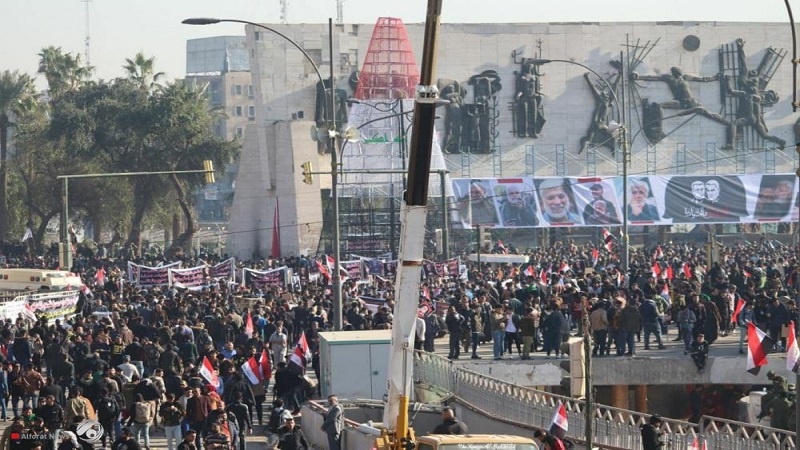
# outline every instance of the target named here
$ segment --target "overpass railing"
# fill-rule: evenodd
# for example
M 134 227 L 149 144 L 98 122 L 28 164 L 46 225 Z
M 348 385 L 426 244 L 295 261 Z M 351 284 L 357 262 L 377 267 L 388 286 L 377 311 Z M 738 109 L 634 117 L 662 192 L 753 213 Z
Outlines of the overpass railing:
M 582 442 L 585 434 L 586 418 L 584 401 L 521 386 L 461 368 L 445 358 L 431 353 L 415 352 L 415 381 L 437 387 L 451 395 L 464 405 L 487 416 L 523 427 L 534 429 L 549 429 L 557 404 L 563 402 L 567 411 L 569 427 L 568 437 L 577 442 Z M 796 436 L 793 432 L 707 416 L 703 416 L 700 422 L 703 426 L 685 421 L 663 418 L 662 428 L 667 449 L 748 450 L 780 450 L 795 449 Z M 594 403 L 591 415 L 594 433 L 594 446 L 612 449 L 641 449 L 640 427 L 649 421 L 651 415 Z

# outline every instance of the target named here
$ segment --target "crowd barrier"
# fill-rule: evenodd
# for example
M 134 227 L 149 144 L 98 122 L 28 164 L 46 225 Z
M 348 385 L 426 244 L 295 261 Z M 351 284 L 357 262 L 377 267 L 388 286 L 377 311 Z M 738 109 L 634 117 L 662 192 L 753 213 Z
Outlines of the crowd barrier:
M 461 403 L 485 416 L 533 429 L 548 429 L 558 404 L 563 402 L 567 411 L 569 427 L 568 437 L 576 442 L 584 442 L 586 422 L 585 401 L 575 399 L 517 385 L 467 370 L 438 355 L 417 351 L 415 355 L 415 382 L 427 384 L 447 393 Z M 694 448 L 712 450 L 778 450 L 795 449 L 796 434 L 788 431 L 708 416 L 703 416 L 698 424 L 663 417 L 665 449 L 690 450 Z M 650 414 L 642 413 L 594 403 L 591 415 L 594 433 L 594 446 L 610 449 L 641 449 L 640 427 L 649 420 Z

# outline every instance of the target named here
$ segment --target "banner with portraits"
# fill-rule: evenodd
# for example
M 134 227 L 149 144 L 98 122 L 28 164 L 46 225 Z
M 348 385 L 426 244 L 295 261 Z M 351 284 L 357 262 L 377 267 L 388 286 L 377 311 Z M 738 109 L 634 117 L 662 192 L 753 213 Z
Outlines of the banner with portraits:
M 624 215 L 622 208 L 627 208 L 628 225 L 648 225 L 785 222 L 798 220 L 797 176 L 793 174 L 750 174 L 746 175 L 688 175 L 627 177 L 627 200 L 623 194 L 623 177 L 532 177 L 508 178 L 452 179 L 454 205 L 458 215 L 458 220 L 465 229 L 483 225 L 494 228 L 540 228 L 558 226 L 620 226 Z

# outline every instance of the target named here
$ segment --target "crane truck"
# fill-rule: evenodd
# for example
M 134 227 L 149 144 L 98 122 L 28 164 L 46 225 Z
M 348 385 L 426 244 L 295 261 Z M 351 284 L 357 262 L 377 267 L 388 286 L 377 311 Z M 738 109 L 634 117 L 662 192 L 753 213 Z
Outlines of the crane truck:
M 435 110 L 439 99 L 434 77 L 442 0 L 428 0 L 424 36 L 423 52 L 419 83 L 416 89 L 413 122 L 407 178 L 408 182 L 400 213 L 401 229 L 394 312 L 388 373 L 388 394 L 383 416 L 383 427 L 375 445 L 376 450 L 453 450 L 467 448 L 479 450 L 497 449 L 524 450 L 533 450 L 537 447 L 532 439 L 514 436 L 490 435 L 473 435 L 448 437 L 430 436 L 417 439 L 408 418 L 409 395 L 412 389 L 413 343 L 419 299 L 420 279 L 423 261 L 424 240 L 431 159 L 431 150 L 434 134 Z

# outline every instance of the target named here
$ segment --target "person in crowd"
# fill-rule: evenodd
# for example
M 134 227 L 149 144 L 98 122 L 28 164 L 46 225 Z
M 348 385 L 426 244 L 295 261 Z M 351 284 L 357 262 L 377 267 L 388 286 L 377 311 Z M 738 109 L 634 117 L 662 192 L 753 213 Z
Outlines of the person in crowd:
M 278 431 L 279 438 L 277 448 L 283 450 L 309 450 L 309 445 L 304 434 L 300 428 L 300 426 L 295 424 L 295 419 L 290 413 L 284 417 L 284 424 Z
M 455 413 L 452 407 L 447 407 L 443 408 L 442 413 L 442 422 L 435 427 L 431 433 L 434 434 L 440 434 L 461 435 L 468 434 L 468 426 L 455 417 Z
M 709 351 L 709 343 L 705 341 L 705 336 L 703 333 L 699 333 L 691 346 L 689 353 L 698 370 L 698 373 L 704 373 L 707 359 Z
M 642 425 L 641 428 L 642 450 L 661 450 L 665 444 L 661 438 L 663 433 L 660 428 L 662 421 L 661 417 L 657 415 L 652 415 L 646 424 Z

